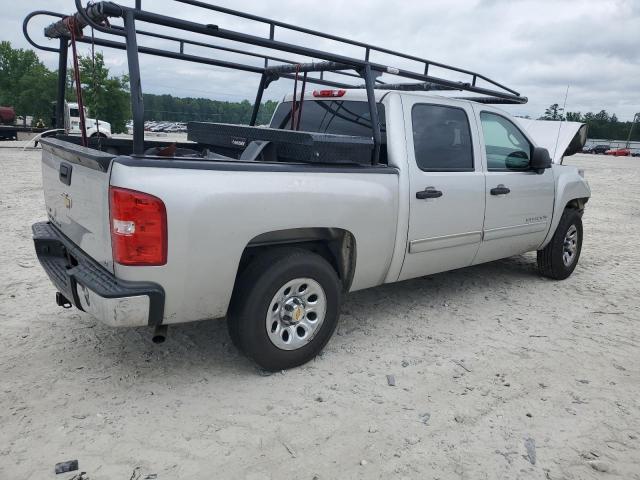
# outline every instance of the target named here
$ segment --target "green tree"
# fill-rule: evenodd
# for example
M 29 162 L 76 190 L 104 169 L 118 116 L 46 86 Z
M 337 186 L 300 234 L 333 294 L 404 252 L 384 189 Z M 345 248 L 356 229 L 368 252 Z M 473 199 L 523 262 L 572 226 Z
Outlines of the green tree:
M 610 120 L 610 118 L 608 114 L 605 110 L 601 110 L 600 112 L 594 115 L 594 120 L 602 122 L 609 122 Z
M 563 112 L 563 108 L 559 108 L 559 104 L 556 103 L 547 108 L 543 116 L 538 119 L 543 120 L 551 120 L 555 121 L 564 120 Z
M 109 70 L 105 65 L 103 53 L 97 52 L 94 59 L 90 56 L 79 56 L 79 66 L 83 99 L 84 104 L 89 110 L 91 117 L 109 122 L 114 133 L 121 133 L 126 132 L 126 123 L 131 117 L 131 113 L 128 76 L 110 76 Z M 66 96 L 77 101 L 74 87 Z
M 597 113 L 592 112 L 588 112 L 583 115 L 581 112 L 566 112 L 566 119 L 569 121 L 576 121 L 588 124 L 588 133 L 589 137 L 595 139 L 626 140 L 630 133 L 632 126 L 632 122 L 620 122 L 615 113 L 610 115 L 606 110 L 602 110 Z M 546 109 L 545 115 L 539 119 L 551 120 L 555 113 L 559 112 L 561 109 L 556 108 L 558 104 L 555 104 Z M 640 141 L 640 128 L 632 129 L 631 136 L 631 141 Z
M 144 94 L 145 119 L 159 121 L 206 121 L 239 124 L 247 124 L 250 120 L 253 108 L 253 104 L 247 100 L 240 102 L 227 102 L 201 98 L 180 98 L 169 95 Z M 260 107 L 257 120 L 258 125 L 268 124 L 277 105 L 275 101 L 265 101 Z
M 567 112 L 566 115 L 566 119 L 567 121 L 576 122 L 582 122 L 583 118 L 581 112 Z
M 18 115 L 32 115 L 35 119 L 42 118 L 47 125 L 52 115 L 56 89 L 56 73 L 47 69 L 32 50 L 14 49 L 9 41 L 1 41 L 0 46 L 0 104 L 14 107 Z

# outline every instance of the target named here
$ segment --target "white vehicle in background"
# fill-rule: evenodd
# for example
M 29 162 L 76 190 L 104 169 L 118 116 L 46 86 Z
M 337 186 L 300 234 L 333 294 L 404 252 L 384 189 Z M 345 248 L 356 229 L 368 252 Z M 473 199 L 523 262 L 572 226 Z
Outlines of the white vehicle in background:
M 111 124 L 105 121 L 92 118 L 90 118 L 88 109 L 84 106 L 86 130 L 87 137 L 97 137 L 110 138 L 112 135 Z M 81 135 L 79 107 L 77 103 L 65 103 L 65 130 L 71 135 Z

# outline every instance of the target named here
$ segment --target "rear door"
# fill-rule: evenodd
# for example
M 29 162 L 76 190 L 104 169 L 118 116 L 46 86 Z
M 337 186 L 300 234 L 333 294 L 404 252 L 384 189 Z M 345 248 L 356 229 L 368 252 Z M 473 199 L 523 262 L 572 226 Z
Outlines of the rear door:
M 436 101 L 420 97 L 403 96 L 405 124 L 412 128 L 407 128 L 408 157 L 410 180 L 410 212 L 408 236 L 408 247 L 400 276 L 400 280 L 468 266 L 472 263 L 481 241 L 485 196 L 485 179 L 481 160 L 479 139 L 477 129 L 473 128 L 474 112 L 468 103 L 440 99 Z
M 482 154 L 487 165 L 486 182 L 486 210 L 482 244 L 474 263 L 490 261 L 534 250 L 542 243 L 550 227 L 552 217 L 555 192 L 555 183 L 552 169 L 546 169 L 541 175 L 528 168 L 534 145 L 524 132 L 510 119 L 500 112 L 479 105 L 475 107 L 484 146 Z

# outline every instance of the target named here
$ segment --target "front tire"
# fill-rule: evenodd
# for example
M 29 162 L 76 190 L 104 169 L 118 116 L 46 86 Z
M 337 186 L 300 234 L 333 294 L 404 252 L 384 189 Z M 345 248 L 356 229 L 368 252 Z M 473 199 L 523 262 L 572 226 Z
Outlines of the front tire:
M 580 212 L 574 209 L 565 209 L 552 239 L 545 248 L 537 252 L 537 260 L 539 272 L 546 277 L 558 280 L 562 280 L 567 278 L 572 274 L 576 267 L 580 256 L 583 238 L 583 227 Z
M 341 284 L 333 267 L 320 255 L 301 249 L 291 249 L 269 252 L 260 256 L 247 267 L 238 280 L 231 303 L 227 322 L 231 338 L 237 347 L 264 369 L 274 371 L 291 368 L 306 363 L 317 355 L 331 338 L 338 322 L 341 299 Z

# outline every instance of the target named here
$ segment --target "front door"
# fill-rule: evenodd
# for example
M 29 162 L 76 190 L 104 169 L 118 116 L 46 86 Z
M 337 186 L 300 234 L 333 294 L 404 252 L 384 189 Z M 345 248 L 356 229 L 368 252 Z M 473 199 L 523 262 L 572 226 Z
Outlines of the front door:
M 469 119 L 473 119 L 474 112 L 468 103 L 442 99 L 434 103 L 424 98 L 403 97 L 405 124 L 413 126 L 407 132 L 409 170 L 410 174 L 410 212 L 407 251 L 399 279 L 402 280 L 467 266 L 472 263 L 481 242 L 485 196 L 485 179 L 481 162 L 479 137 L 476 129 L 471 129 Z
M 486 146 L 483 153 L 487 167 L 486 180 L 486 209 L 482 244 L 475 259 L 474 264 L 495 260 L 537 249 L 546 236 L 551 223 L 555 193 L 555 183 L 552 169 L 546 169 L 540 175 L 528 168 L 534 145 L 513 122 L 498 112 L 492 111 L 482 106 L 475 106 L 477 118 L 481 125 L 482 143 Z

